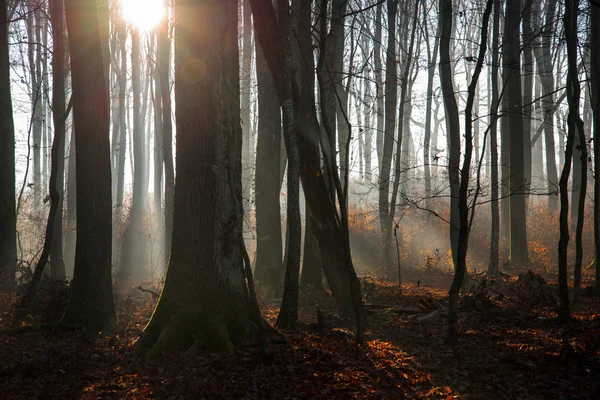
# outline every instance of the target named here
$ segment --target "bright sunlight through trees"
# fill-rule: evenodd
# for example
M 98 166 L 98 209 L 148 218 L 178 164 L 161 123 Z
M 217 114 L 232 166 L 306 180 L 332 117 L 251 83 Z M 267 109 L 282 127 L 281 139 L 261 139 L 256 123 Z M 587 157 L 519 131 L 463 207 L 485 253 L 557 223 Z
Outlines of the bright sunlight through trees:
M 121 0 L 121 13 L 125 21 L 144 31 L 150 30 L 157 26 L 165 15 L 164 5 L 162 0 Z

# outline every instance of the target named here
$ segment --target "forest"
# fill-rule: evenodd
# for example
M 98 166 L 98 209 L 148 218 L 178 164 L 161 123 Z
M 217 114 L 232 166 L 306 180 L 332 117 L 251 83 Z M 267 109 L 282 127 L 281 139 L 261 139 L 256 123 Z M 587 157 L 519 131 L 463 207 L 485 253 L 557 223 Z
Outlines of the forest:
M 600 392 L 600 195 L 600 9 L 600 0 L 0 0 L 0 398 L 5 399 L 207 399 L 592 399 Z

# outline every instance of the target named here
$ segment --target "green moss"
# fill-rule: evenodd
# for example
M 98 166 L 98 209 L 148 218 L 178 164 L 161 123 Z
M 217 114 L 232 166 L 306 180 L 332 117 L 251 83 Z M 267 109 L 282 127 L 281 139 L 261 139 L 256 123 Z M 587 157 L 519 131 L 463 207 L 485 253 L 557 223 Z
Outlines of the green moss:
M 247 315 L 233 315 L 228 317 L 221 315 L 214 316 L 215 311 L 207 312 L 187 308 L 181 311 L 164 323 L 156 341 L 152 344 L 146 342 L 149 348 L 145 353 L 146 359 L 157 359 L 164 353 L 190 350 L 206 352 L 229 352 L 233 350 L 235 344 L 239 343 L 249 335 L 250 322 Z

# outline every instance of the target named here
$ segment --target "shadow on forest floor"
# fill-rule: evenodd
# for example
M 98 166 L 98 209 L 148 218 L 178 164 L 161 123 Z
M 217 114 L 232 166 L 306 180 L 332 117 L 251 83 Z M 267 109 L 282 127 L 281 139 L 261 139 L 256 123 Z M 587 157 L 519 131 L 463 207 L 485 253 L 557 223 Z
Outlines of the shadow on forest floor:
M 577 322 L 565 330 L 554 323 L 554 311 L 546 307 L 522 309 L 519 296 L 499 295 L 503 291 L 473 292 L 461 301 L 460 342 L 453 350 L 444 344 L 446 291 L 451 276 L 438 272 L 417 278 L 423 281 L 419 287 L 411 283 L 403 286 L 401 296 L 397 285 L 372 279 L 363 281 L 369 314 L 369 326 L 365 344 L 359 347 L 354 344 L 352 333 L 340 328 L 285 333 L 291 345 L 272 345 L 268 355 L 261 355 L 256 347 L 249 345 L 229 354 L 173 354 L 149 363 L 133 353 L 132 344 L 149 318 L 156 300 L 152 293 L 144 293 L 134 288 L 116 297 L 119 327 L 109 332 L 86 336 L 77 332 L 37 331 L 15 335 L 0 334 L 0 398 L 90 398 L 160 398 L 171 399 L 207 398 L 348 399 L 450 398 L 510 399 L 553 398 L 587 399 L 600 392 L 600 315 L 593 312 L 600 310 L 600 301 L 585 297 Z M 309 324 L 315 322 L 315 303 L 326 313 L 334 304 L 328 295 L 304 290 L 301 295 L 301 319 Z M 0 299 L 0 330 L 21 325 L 7 312 L 13 299 L 4 295 Z M 263 313 L 272 323 L 276 318 L 278 302 L 263 302 Z M 27 320 L 27 324 L 45 322 L 40 318 Z M 406 282 L 416 282 L 416 277 L 407 276 Z

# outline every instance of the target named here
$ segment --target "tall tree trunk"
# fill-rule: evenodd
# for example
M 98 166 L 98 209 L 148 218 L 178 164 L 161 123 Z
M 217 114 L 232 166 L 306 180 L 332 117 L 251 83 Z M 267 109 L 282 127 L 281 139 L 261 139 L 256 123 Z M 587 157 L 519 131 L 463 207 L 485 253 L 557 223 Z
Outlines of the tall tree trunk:
M 66 323 L 82 325 L 92 332 L 100 331 L 115 321 L 115 312 L 112 294 L 111 259 L 111 202 L 109 124 L 109 101 L 106 71 L 108 67 L 103 60 L 104 45 L 100 31 L 98 6 L 96 1 L 66 0 L 65 4 L 71 62 L 73 107 L 77 157 L 77 204 L 77 236 L 74 274 L 69 303 L 62 319 Z
M 258 93 L 258 117 L 255 197 L 256 201 L 256 230 L 257 240 L 255 270 L 256 281 L 276 292 L 281 292 L 282 264 L 282 245 L 280 199 L 281 182 L 279 178 L 280 174 L 281 124 L 281 108 L 270 72 L 259 43 L 257 41 L 256 50 L 256 57 Z
M 499 58 L 499 30 L 501 9 L 500 0 L 494 0 L 494 13 L 492 37 L 491 85 L 491 96 L 490 113 L 491 117 L 490 136 L 491 170 L 491 196 L 490 200 L 491 210 L 490 258 L 486 275 L 493 277 L 498 275 L 499 271 L 499 247 L 500 231 L 499 226 L 500 220 L 498 198 L 499 200 L 498 175 L 498 149 L 497 126 L 498 117 L 497 112 L 499 105 L 498 74 Z
M 252 329 L 251 319 L 260 315 L 260 310 L 252 308 L 244 273 L 249 267 L 248 259 L 244 256 L 242 208 L 241 165 L 242 135 L 240 113 L 239 65 L 237 35 L 237 0 L 211 0 L 201 4 L 191 0 L 175 0 L 175 11 L 179 18 L 175 31 L 175 83 L 177 134 L 176 159 L 177 181 L 175 192 L 173 243 L 164 287 L 155 310 L 138 343 L 138 350 L 153 358 L 165 352 L 180 351 L 191 348 L 202 351 L 231 351 L 233 346 L 246 340 Z M 246 276 L 251 286 L 251 275 Z
M 548 186 L 548 192 L 552 193 L 556 193 L 558 189 L 558 178 L 555 152 L 554 113 L 555 115 L 554 92 L 553 65 L 553 60 L 551 54 L 552 40 L 554 31 L 556 7 L 557 0 L 548 0 L 545 9 L 546 14 L 544 28 L 542 32 L 541 47 L 533 47 L 536 51 L 536 58 L 541 61 L 538 65 L 538 67 L 543 89 L 542 94 L 543 121 L 546 153 L 546 166 Z M 558 197 L 551 194 L 548 198 L 548 205 L 551 210 L 558 210 Z
M 318 290 L 323 290 L 321 259 L 319 253 L 318 243 L 313 233 L 312 221 L 310 217 L 310 210 L 306 202 L 305 211 L 306 217 L 304 243 L 301 280 L 300 283 L 301 287 L 305 288 L 311 286 Z
M 425 115 L 424 146 L 423 150 L 424 168 L 424 178 L 426 206 L 429 210 L 431 207 L 431 148 L 430 150 L 431 136 L 432 102 L 434 96 L 433 89 L 433 85 L 438 54 L 439 42 L 437 31 L 434 39 L 433 50 L 431 50 L 429 30 L 427 19 L 427 12 L 426 1 L 423 0 L 423 25 L 425 30 L 428 60 L 427 73 L 428 71 L 427 84 L 427 93 Z
M 573 309 L 578 309 L 580 305 L 580 300 L 581 273 L 583 253 L 583 242 L 584 211 L 587 186 L 587 146 L 583 121 L 580 116 L 580 107 L 581 89 L 578 74 L 578 22 L 579 0 L 574 0 L 565 4 L 564 23 L 568 64 L 568 74 L 567 85 L 569 109 L 568 122 L 569 136 L 573 136 L 571 153 L 573 160 L 573 169 L 579 168 L 579 192 L 577 197 L 573 196 L 572 201 L 577 201 L 576 237 L 575 235 L 576 253 L 574 272 L 574 292 L 572 304 Z M 579 155 L 574 151 L 577 144 Z M 578 164 L 574 161 L 579 157 Z M 559 315 L 564 317 L 564 312 Z
M 292 95 L 293 63 L 292 58 L 290 6 L 288 0 L 279 0 L 278 4 L 280 29 L 283 53 L 283 64 L 281 108 L 282 108 L 283 129 L 288 161 L 287 186 L 287 229 L 286 252 L 286 267 L 283 297 L 277 321 L 277 326 L 283 328 L 297 328 L 298 316 L 298 304 L 301 243 L 301 220 L 299 198 L 299 176 L 300 158 L 294 124 L 294 109 Z
M 242 178 L 244 214 L 249 218 L 252 202 L 252 176 L 253 168 L 252 159 L 254 151 L 253 141 L 251 138 L 251 126 L 250 97 L 252 89 L 251 81 L 252 83 L 252 55 L 254 51 L 254 47 L 252 39 L 252 27 L 251 10 L 247 0 L 242 0 L 243 18 L 242 38 L 241 93 L 241 114 L 243 138 L 242 155 Z
M 369 71 L 364 71 L 366 79 L 363 79 L 363 98 L 358 100 L 362 102 L 364 119 L 364 148 L 363 152 L 364 160 L 364 176 L 367 183 L 372 183 L 372 173 L 373 169 L 372 164 L 372 156 L 373 132 L 371 122 L 372 98 L 370 86 L 370 76 Z M 369 47 L 368 37 L 364 34 L 363 39 L 363 47 L 365 50 L 363 53 L 363 65 L 367 64 L 368 55 L 367 50 Z
M 520 17 L 520 0 L 507 0 L 506 3 L 503 50 L 503 64 L 504 84 L 507 100 L 510 107 L 507 111 L 507 122 L 510 135 L 510 153 L 509 157 L 510 169 L 509 183 L 510 191 L 510 259 L 512 264 L 518 267 L 524 267 L 528 265 L 528 250 L 525 200 L 527 189 L 525 174 L 523 139 L 524 134 L 523 127 L 523 100 L 521 86 L 519 23 Z
M 393 267 L 391 253 L 391 227 L 393 222 L 389 210 L 390 174 L 393 153 L 394 141 L 394 134 L 396 123 L 397 91 L 396 43 L 396 16 L 398 5 L 397 0 L 388 0 L 387 4 L 388 14 L 388 40 L 386 56 L 385 103 L 385 118 L 384 141 L 382 161 L 380 170 L 379 193 L 379 210 L 380 226 L 383 242 L 384 272 L 391 273 Z
M 523 74 L 522 78 L 523 86 L 523 106 L 522 110 L 523 134 L 524 179 L 523 184 L 526 207 L 529 200 L 529 192 L 531 188 L 532 170 L 532 150 L 531 139 L 533 87 L 534 70 L 533 47 L 532 45 L 535 35 L 532 29 L 532 9 L 534 0 L 521 0 L 522 6 L 522 30 Z
M 300 77 L 300 82 L 304 84 L 307 90 L 313 87 L 312 95 L 314 100 L 315 74 L 314 55 L 312 43 L 312 34 L 313 32 L 311 28 L 312 0 L 293 0 L 292 5 L 292 9 L 297 16 L 297 23 L 295 25 L 298 49 L 298 54 L 302 54 L 302 57 L 298 57 L 298 69 Z M 305 225 L 304 248 L 301 281 L 300 283 L 302 287 L 312 286 L 317 289 L 323 290 L 321 258 L 319 251 L 319 244 L 313 232 L 313 219 L 310 214 L 309 202 L 306 197 L 306 190 L 304 190 L 305 202 L 305 217 L 306 221 Z M 266 64 L 264 68 L 269 68 Z
M 173 226 L 174 194 L 175 177 L 174 173 L 172 141 L 172 123 L 171 116 L 172 110 L 171 103 L 170 80 L 170 58 L 171 48 L 169 36 L 169 23 L 168 18 L 164 18 L 159 27 L 157 46 L 158 58 L 158 67 L 160 75 L 161 89 L 162 115 L 163 150 L 165 182 L 165 210 L 164 214 L 165 238 L 164 250 L 167 264 L 170 256 L 171 249 Z M 168 11 L 170 2 L 169 0 L 164 0 L 164 8 Z
M 347 218 L 342 218 L 338 215 L 322 173 L 319 154 L 320 129 L 316 114 L 314 95 L 314 86 L 310 86 L 310 81 L 303 75 L 300 84 L 293 84 L 294 102 L 294 118 L 300 153 L 300 175 L 313 224 L 313 232 L 319 244 L 325 274 L 340 311 L 355 321 L 357 325 L 357 342 L 362 340 L 366 321 L 359 281 L 354 270 L 347 240 Z M 278 92 L 281 98 L 282 52 L 278 39 L 279 32 L 273 7 L 268 3 L 257 0 L 250 0 L 255 20 L 255 32 L 262 47 Z M 340 207 L 343 208 L 344 202 L 339 200 Z
M 573 119 L 573 115 L 575 111 L 574 93 L 573 86 L 575 77 L 578 71 L 572 69 L 571 60 L 571 56 L 577 57 L 571 53 L 576 50 L 572 48 L 572 42 L 568 46 L 569 58 L 568 68 L 569 108 L 570 120 L 565 152 L 565 159 L 559 183 L 560 195 L 560 238 L 558 244 L 558 271 L 559 287 L 558 291 L 560 303 L 558 313 L 559 322 L 566 323 L 571 319 L 569 298 L 568 279 L 568 244 L 570 239 L 568 214 L 569 210 L 568 182 L 571 169 L 571 164 L 573 153 L 574 139 L 576 127 Z M 576 35 L 571 18 L 574 10 L 568 5 L 565 9 L 564 21 L 565 35 L 568 41 L 572 41 Z
M 600 5 L 590 2 L 590 22 L 591 26 L 590 30 L 591 46 L 591 96 L 593 112 L 594 142 L 594 175 L 594 234 L 595 256 L 595 266 L 596 270 L 595 281 L 595 295 L 600 297 L 600 263 L 598 259 L 600 256 Z
M 72 126 L 70 133 L 69 155 L 68 159 L 67 180 L 67 193 L 66 197 L 67 203 L 67 207 L 66 211 L 67 217 L 67 229 L 65 237 L 65 244 L 64 255 L 66 276 L 73 277 L 75 259 L 76 241 L 77 216 L 76 195 L 76 141 L 73 127 Z
M 373 43 L 374 63 L 375 85 L 376 109 L 376 148 L 378 159 L 379 174 L 381 175 L 382 164 L 383 160 L 384 136 L 384 95 L 383 74 L 381 54 L 382 30 L 382 20 L 383 0 L 377 3 L 376 11 Z
M 50 188 L 50 195 L 55 190 L 56 202 L 56 214 L 54 221 L 50 253 L 52 277 L 65 277 L 65 267 L 63 255 L 63 242 L 62 238 L 64 191 L 65 141 L 66 121 L 65 89 L 66 59 L 64 12 L 64 0 L 52 0 L 50 4 L 50 16 L 52 24 L 53 53 L 52 64 L 53 89 L 52 94 L 52 108 L 54 128 L 54 142 L 52 146 L 56 146 L 56 150 L 52 149 L 52 164 L 50 180 L 51 186 L 55 186 L 54 190 Z M 52 182 L 55 175 L 56 183 Z
M 450 223 L 449 232 L 452 256 L 454 265 L 457 265 L 456 255 L 457 250 L 460 218 L 459 217 L 458 200 L 460 180 L 459 176 L 460 172 L 460 149 L 461 145 L 459 115 L 458 106 L 455 95 L 450 54 L 451 35 L 453 22 L 452 11 L 452 4 L 450 0 L 445 0 L 439 2 L 439 7 L 440 15 L 439 19 L 440 45 L 440 61 L 439 65 L 441 85 L 444 103 L 446 120 L 446 132 L 450 146 L 449 151 L 448 172 L 450 187 Z
M 468 93 L 465 111 L 465 147 L 463 167 L 460 172 L 460 184 L 458 205 L 460 213 L 459 226 L 459 236 L 454 276 L 449 293 L 448 328 L 446 342 L 451 345 L 455 345 L 458 340 L 458 295 L 467 271 L 467 258 L 469 235 L 475 209 L 471 206 L 471 214 L 469 214 L 469 197 L 470 193 L 469 182 L 473 149 L 473 110 L 478 82 L 487 49 L 487 36 L 489 20 L 494 0 L 487 0 L 483 17 L 479 49 L 476 66 L 471 80 L 468 87 Z M 441 32 L 447 32 L 448 28 L 445 24 L 451 18 L 452 12 L 451 0 L 440 0 L 440 8 Z M 474 201 L 478 195 L 479 187 L 475 187 Z M 480 165 L 476 171 L 480 172 Z
M 398 129 L 396 142 L 397 146 L 395 167 L 393 185 L 390 203 L 389 216 L 389 222 L 391 222 L 387 229 L 390 233 L 394 229 L 394 234 L 398 234 L 395 230 L 394 219 L 396 208 L 399 185 L 401 176 L 403 175 L 401 169 L 403 168 L 401 158 L 404 151 L 403 147 L 403 136 L 408 136 L 406 141 L 410 141 L 410 135 L 407 130 L 410 119 L 410 110 L 408 106 L 411 100 L 407 98 L 409 87 L 409 81 L 413 55 L 414 44 L 419 12 L 418 3 L 416 1 L 414 9 L 414 14 L 409 48 L 404 65 L 403 75 L 401 79 L 401 90 L 398 120 Z M 398 266 L 399 288 L 402 283 L 400 265 L 400 260 L 397 260 Z M 406 164 L 405 169 L 408 165 L 407 160 L 409 156 L 409 152 L 405 152 L 404 160 Z M 406 148 L 410 147 L 408 143 L 404 143 Z M 406 23 L 408 24 L 408 18 Z
M 125 161 L 127 150 L 127 101 L 127 55 L 126 51 L 127 33 L 127 28 L 124 21 L 120 21 L 117 27 L 118 35 L 120 59 L 121 64 L 120 67 L 118 81 L 118 119 L 119 129 L 121 133 L 119 138 L 118 149 L 117 171 L 116 176 L 117 181 L 116 188 L 116 202 L 115 200 L 117 218 L 119 225 L 116 231 L 120 231 L 122 220 L 124 193 L 125 169 Z
M 147 181 L 145 139 L 141 100 L 142 94 L 141 81 L 140 36 L 139 28 L 131 28 L 131 41 L 132 45 L 131 56 L 132 69 L 133 119 L 133 159 L 134 167 L 132 200 L 129 218 L 129 222 L 124 234 L 123 247 L 121 260 L 120 279 L 128 280 L 141 273 L 141 268 L 145 267 L 144 246 L 143 218 L 146 207 Z
M 0 4 L 0 137 L 0 219 L 0 227 L 0 289 L 11 289 L 14 285 L 17 260 L 16 237 L 15 170 L 15 140 L 11 90 L 9 48 L 8 33 L 9 21 L 7 13 L 7 2 L 3 0 Z

